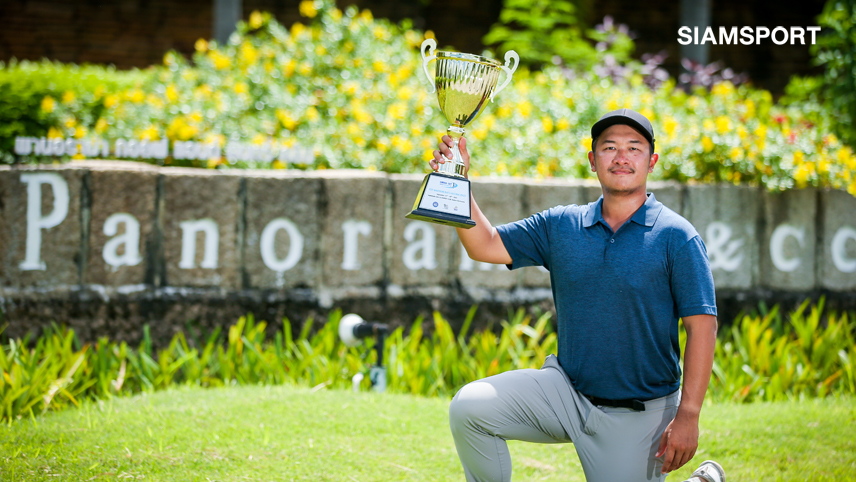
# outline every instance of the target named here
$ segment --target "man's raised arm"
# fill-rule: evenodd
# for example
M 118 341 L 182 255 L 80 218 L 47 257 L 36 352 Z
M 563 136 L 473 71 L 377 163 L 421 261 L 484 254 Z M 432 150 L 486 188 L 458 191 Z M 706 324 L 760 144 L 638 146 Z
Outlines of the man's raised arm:
M 456 228 L 458 235 L 470 258 L 477 261 L 499 264 L 510 264 L 512 260 L 497 231 L 482 212 L 471 193 L 471 216 L 476 225 L 470 229 Z M 441 163 L 448 159 L 452 159 L 451 147 L 453 143 L 452 139 L 447 135 L 443 136 L 438 150 L 434 150 L 434 157 L 429 163 L 432 169 L 436 171 Z M 461 138 L 459 144 L 462 159 L 466 167 L 465 172 L 468 172 L 470 157 L 466 148 L 466 138 Z

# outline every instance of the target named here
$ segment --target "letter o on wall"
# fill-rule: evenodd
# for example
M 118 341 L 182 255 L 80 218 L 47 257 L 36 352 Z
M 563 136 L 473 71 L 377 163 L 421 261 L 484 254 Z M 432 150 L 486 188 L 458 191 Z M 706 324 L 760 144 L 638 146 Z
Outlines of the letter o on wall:
M 848 240 L 856 241 L 856 230 L 849 227 L 843 227 L 837 231 L 832 240 L 831 247 L 831 255 L 833 263 L 838 270 L 845 273 L 851 273 L 856 272 L 856 258 L 848 258 L 846 255 L 846 245 Z
M 262 259 L 265 265 L 272 270 L 278 272 L 284 272 L 294 267 L 301 260 L 303 248 L 304 239 L 297 227 L 293 222 L 285 218 L 276 218 L 266 225 L 262 232 L 260 240 L 260 247 Z M 275 240 L 277 232 L 281 229 L 285 230 L 288 235 L 290 240 L 289 251 L 285 258 L 281 259 L 277 258 L 275 247 Z

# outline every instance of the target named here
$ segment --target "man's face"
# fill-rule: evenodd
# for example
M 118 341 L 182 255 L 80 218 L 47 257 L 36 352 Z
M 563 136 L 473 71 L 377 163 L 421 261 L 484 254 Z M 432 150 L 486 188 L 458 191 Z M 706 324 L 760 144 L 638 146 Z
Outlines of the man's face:
M 648 173 L 652 172 L 659 156 L 650 152 L 650 145 L 646 138 L 634 129 L 626 125 L 613 125 L 602 132 L 593 148 L 588 155 L 592 171 L 596 172 L 600 183 L 605 192 L 613 194 L 627 194 L 634 193 L 640 190 L 644 192 Z

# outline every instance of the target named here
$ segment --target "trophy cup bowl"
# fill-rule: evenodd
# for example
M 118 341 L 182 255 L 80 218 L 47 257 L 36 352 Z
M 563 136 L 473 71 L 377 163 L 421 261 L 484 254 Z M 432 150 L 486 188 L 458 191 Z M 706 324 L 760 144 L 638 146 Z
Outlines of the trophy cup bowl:
M 519 63 L 519 58 L 515 51 L 506 52 L 504 65 L 496 60 L 471 54 L 443 51 L 433 53 L 437 42 L 433 39 L 426 39 L 422 45 L 423 70 L 430 83 L 432 79 L 428 69 L 429 62 L 436 59 L 433 86 L 437 92 L 440 109 L 450 124 L 447 133 L 453 140 L 453 159 L 445 161 L 438 169 L 425 177 L 412 210 L 406 217 L 409 218 L 469 229 L 476 224 L 471 218 L 470 183 L 466 176 L 466 168 L 461 156 L 458 144 L 465 131 L 465 127 L 475 120 L 484 109 L 488 99 L 492 102 L 495 96 L 510 83 L 513 74 Z M 501 72 L 507 73 L 504 82 L 496 88 Z

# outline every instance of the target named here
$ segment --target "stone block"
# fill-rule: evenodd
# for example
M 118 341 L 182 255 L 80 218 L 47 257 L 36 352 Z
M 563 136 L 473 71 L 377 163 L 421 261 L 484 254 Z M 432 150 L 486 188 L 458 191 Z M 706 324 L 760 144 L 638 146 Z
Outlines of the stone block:
M 515 221 L 522 219 L 523 182 L 518 179 L 476 179 L 472 183 L 472 189 L 473 195 L 479 207 L 493 226 Z M 469 288 L 508 289 L 516 287 L 518 283 L 519 272 L 508 270 L 505 265 L 476 262 L 470 259 L 459 240 L 453 246 L 453 262 L 452 267 L 462 286 Z
M 26 288 L 46 288 L 55 289 L 80 284 L 80 267 L 83 260 L 81 217 L 82 205 L 82 193 L 86 170 L 76 167 L 31 166 L 20 168 L 5 167 L 0 167 L 0 254 L 0 287 L 17 289 Z
M 182 287 L 218 287 L 224 289 L 239 289 L 239 255 L 240 249 L 238 233 L 239 213 L 239 189 L 241 182 L 239 175 L 230 172 L 187 168 L 171 168 L 161 170 L 163 189 L 160 212 L 163 229 L 164 283 L 169 286 Z
M 822 224 L 820 258 L 820 285 L 825 288 L 837 291 L 856 290 L 856 198 L 845 191 L 833 190 L 821 191 Z
M 385 174 L 360 170 L 332 170 L 323 172 L 323 191 L 326 202 L 326 212 L 322 228 L 322 256 L 323 262 L 322 283 L 329 287 L 349 287 L 373 285 L 381 282 L 384 278 L 384 238 L 386 203 L 388 180 Z
M 687 188 L 686 203 L 684 207 L 685 216 L 701 235 L 707 250 L 716 289 L 749 289 L 759 285 L 759 241 L 758 225 L 761 214 L 761 193 L 757 188 L 728 185 L 698 185 Z
M 675 182 L 661 181 L 652 181 L 647 184 L 647 191 L 653 193 L 658 201 L 678 214 L 683 215 L 684 191 L 684 187 L 680 184 Z
M 90 213 L 87 267 L 83 275 L 84 283 L 115 287 L 153 283 L 153 259 L 157 241 L 155 237 L 158 168 L 147 164 L 119 161 L 114 162 L 89 161 L 80 164 L 89 168 Z
M 420 175 L 391 175 L 390 180 L 392 191 L 392 239 L 389 247 L 390 255 L 390 267 L 389 278 L 392 285 L 405 286 L 445 286 L 450 284 L 450 267 L 452 246 L 457 247 L 459 243 L 455 228 L 438 224 L 404 218 L 412 209 L 424 177 Z
M 316 288 L 319 284 L 320 272 L 319 250 L 321 225 L 320 206 L 322 180 L 317 174 L 299 172 L 258 171 L 246 173 L 246 241 L 244 245 L 243 271 L 246 282 L 245 288 L 257 288 L 278 289 L 298 287 Z
M 765 193 L 763 197 L 765 233 L 762 239 L 760 271 L 762 285 L 767 288 L 791 291 L 805 291 L 814 289 L 816 285 L 816 241 L 817 192 L 814 188 L 772 193 Z

